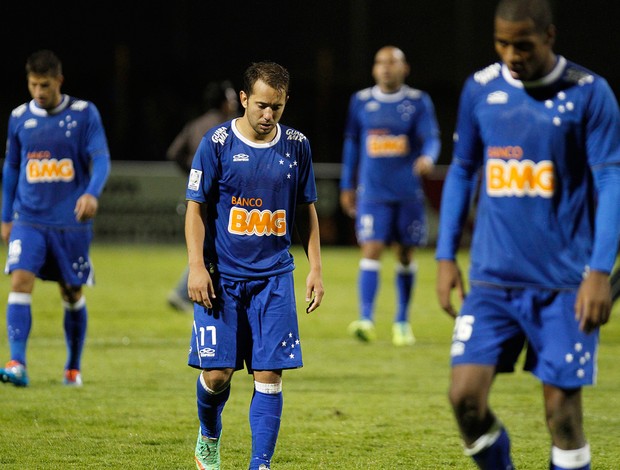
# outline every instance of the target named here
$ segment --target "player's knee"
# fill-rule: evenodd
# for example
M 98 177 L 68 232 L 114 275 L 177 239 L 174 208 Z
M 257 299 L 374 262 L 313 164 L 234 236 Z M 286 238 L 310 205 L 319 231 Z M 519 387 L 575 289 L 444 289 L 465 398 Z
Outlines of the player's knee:
M 61 296 L 64 301 L 70 304 L 75 304 L 81 299 L 82 295 L 82 291 L 81 287 L 77 286 L 69 286 L 61 284 L 60 286 Z
M 213 391 L 214 393 L 218 393 L 226 389 L 230 383 L 232 377 L 233 369 L 211 369 L 209 370 L 203 370 L 202 375 L 204 382 L 209 390 Z
M 480 396 L 473 391 L 458 387 L 451 387 L 448 397 L 453 409 L 455 415 L 458 421 L 464 429 L 477 428 L 479 423 L 484 420 L 486 412 L 486 408 Z

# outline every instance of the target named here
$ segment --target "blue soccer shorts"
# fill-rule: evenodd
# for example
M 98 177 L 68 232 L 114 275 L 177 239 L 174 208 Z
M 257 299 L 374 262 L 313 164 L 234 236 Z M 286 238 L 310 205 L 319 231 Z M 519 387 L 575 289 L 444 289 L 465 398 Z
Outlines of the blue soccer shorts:
M 596 362 L 599 334 L 599 329 L 587 334 L 579 330 L 579 324 L 575 317 L 574 308 L 577 290 L 511 289 L 473 285 L 467 296 L 455 324 L 451 350 L 452 365 L 469 364 L 494 365 L 498 372 L 512 372 L 520 353 L 527 344 L 524 369 L 530 371 L 544 383 L 567 389 L 594 384 L 596 377 Z
M 360 244 L 371 241 L 382 241 L 387 245 L 394 241 L 406 246 L 424 246 L 427 242 L 427 228 L 424 204 L 417 200 L 408 200 L 395 202 L 368 202 L 360 201 L 357 208 L 356 227 L 357 240 Z
M 39 279 L 61 282 L 71 286 L 94 285 L 94 272 L 89 257 L 89 249 L 92 238 L 92 229 L 91 225 L 73 228 L 61 228 L 14 222 L 10 236 L 7 260 L 4 273 L 9 274 L 14 270 L 21 269 L 34 273 Z
M 293 272 L 289 272 L 267 278 L 237 281 L 214 277 L 214 283 L 218 286 L 212 309 L 208 309 L 195 303 L 193 327 L 188 360 L 188 365 L 201 369 L 233 368 L 237 370 L 243 369 L 245 363 L 249 372 L 255 371 L 289 369 L 303 367 L 294 290 Z

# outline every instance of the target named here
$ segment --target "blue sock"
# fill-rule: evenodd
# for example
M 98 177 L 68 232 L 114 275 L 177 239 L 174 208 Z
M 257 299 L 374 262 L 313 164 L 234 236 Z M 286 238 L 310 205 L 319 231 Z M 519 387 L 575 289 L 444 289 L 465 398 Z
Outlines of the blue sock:
M 271 459 L 274 453 L 279 431 L 283 405 L 282 384 L 266 384 L 255 382 L 255 389 L 250 407 L 249 418 L 252 436 L 252 455 L 249 469 L 254 470 L 259 468 L 260 464 L 266 464 L 269 468 Z
M 25 366 L 26 364 L 26 348 L 32 322 L 31 307 L 31 294 L 11 292 L 8 297 L 7 312 L 7 323 L 8 339 L 11 359 L 19 362 Z
M 556 447 L 552 447 L 551 455 L 550 470 L 591 470 L 590 460 L 591 461 L 590 447 L 587 443 L 583 448 L 572 450 L 562 450 Z
M 216 439 L 220 437 L 222 426 L 221 416 L 225 405 L 230 395 L 230 385 L 224 390 L 218 393 L 209 390 L 204 381 L 201 373 L 197 382 L 197 402 L 198 416 L 202 435 L 208 438 Z
M 415 285 L 415 275 L 417 268 L 415 264 L 412 263 L 406 266 L 402 265 L 397 266 L 396 281 L 396 286 L 398 297 L 398 309 L 395 318 L 395 322 L 408 322 L 408 310 L 414 285 Z
M 359 273 L 358 286 L 360 305 L 360 315 L 361 319 L 373 321 L 374 311 L 374 304 L 379 284 L 379 276 L 380 262 L 376 260 L 362 259 L 360 262 L 360 269 Z
M 474 450 L 465 453 L 472 457 L 480 469 L 487 470 L 497 469 L 506 470 L 513 470 L 514 468 L 510 455 L 510 439 L 506 431 L 503 427 L 499 428 L 496 423 L 488 433 L 480 437 L 474 444 Z M 480 450 L 476 449 L 477 445 L 482 448 Z
M 72 304 L 63 301 L 64 309 L 64 329 L 68 355 L 65 370 L 74 369 L 81 370 L 81 359 L 87 328 L 87 313 L 85 297 L 83 295 L 76 303 Z

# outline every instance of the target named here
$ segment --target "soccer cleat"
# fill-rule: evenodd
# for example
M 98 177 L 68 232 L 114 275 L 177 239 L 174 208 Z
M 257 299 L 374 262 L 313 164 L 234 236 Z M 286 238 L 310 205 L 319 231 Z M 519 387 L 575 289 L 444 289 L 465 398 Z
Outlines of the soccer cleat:
M 192 313 L 194 307 L 193 302 L 189 301 L 188 299 L 184 298 L 178 294 L 174 289 L 168 295 L 167 300 L 169 305 L 173 308 L 178 311 Z
M 6 363 L 5 368 L 0 368 L 0 381 L 4 383 L 11 383 L 19 387 L 24 387 L 28 385 L 29 381 L 25 366 L 19 362 L 14 360 L 12 360 Z
M 200 427 L 195 451 L 195 461 L 198 470 L 220 470 L 220 441 L 221 437 L 216 439 L 203 438 Z
M 371 320 L 364 319 L 362 320 L 357 320 L 351 323 L 348 328 L 349 333 L 361 341 L 366 342 L 370 342 L 376 340 L 376 334 L 374 325 Z
M 79 370 L 75 369 L 69 369 L 64 372 L 63 384 L 67 386 L 76 387 L 81 387 L 83 384 L 81 374 Z
M 407 322 L 397 322 L 393 324 L 392 333 L 392 341 L 395 346 L 410 346 L 414 344 L 416 340 L 412 332 L 411 325 Z

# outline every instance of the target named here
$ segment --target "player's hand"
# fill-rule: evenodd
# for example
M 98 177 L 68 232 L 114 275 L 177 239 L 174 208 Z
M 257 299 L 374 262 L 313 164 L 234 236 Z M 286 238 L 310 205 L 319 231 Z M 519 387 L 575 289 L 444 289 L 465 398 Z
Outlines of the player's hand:
M 456 319 L 457 312 L 454 308 L 451 301 L 451 291 L 456 288 L 461 304 L 465 297 L 465 291 L 461 273 L 455 261 L 449 260 L 438 260 L 438 266 L 436 286 L 436 291 L 441 308 L 452 317 Z
M 340 197 L 340 204 L 343 211 L 346 215 L 354 219 L 356 215 L 356 194 L 355 190 L 351 189 L 341 190 Z
M 306 313 L 310 313 L 317 309 L 321 304 L 324 294 L 324 290 L 322 280 L 320 273 L 316 273 L 312 271 L 308 275 L 306 281 L 306 293 L 305 300 L 308 304 L 306 309 Z
M 98 208 L 98 199 L 94 196 L 90 194 L 83 194 L 77 201 L 74 209 L 74 213 L 76 217 L 76 220 L 82 222 L 93 218 L 97 212 Z
M 212 308 L 213 306 L 212 299 L 216 298 L 215 290 L 211 276 L 205 267 L 190 267 L 188 278 L 188 297 L 194 302 L 207 308 Z
M 575 314 L 578 321 L 580 330 L 589 333 L 598 327 L 607 323 L 610 317 L 612 304 L 611 299 L 611 289 L 608 274 L 600 271 L 591 271 L 587 273 L 578 290 L 575 306 Z
M 1 235 L 2 239 L 5 244 L 8 244 L 13 223 L 11 222 L 2 222 L 1 225 Z
M 425 176 L 429 174 L 433 171 L 434 165 L 433 159 L 430 157 L 425 155 L 421 155 L 414 161 L 413 168 L 414 173 L 420 176 Z

